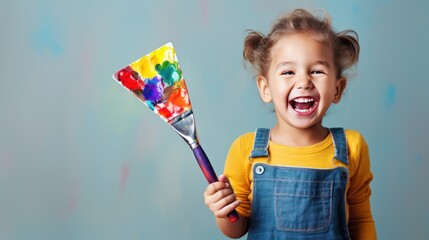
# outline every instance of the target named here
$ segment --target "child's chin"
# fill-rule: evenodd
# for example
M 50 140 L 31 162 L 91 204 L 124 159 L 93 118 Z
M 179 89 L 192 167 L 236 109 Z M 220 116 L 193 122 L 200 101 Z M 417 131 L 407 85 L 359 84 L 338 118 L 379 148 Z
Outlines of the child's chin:
M 315 126 L 316 125 L 321 124 L 320 118 L 319 120 L 316 115 L 318 113 L 314 112 L 313 113 L 308 115 L 302 116 L 295 116 L 293 120 L 291 122 L 294 127 L 302 129 L 311 128 Z

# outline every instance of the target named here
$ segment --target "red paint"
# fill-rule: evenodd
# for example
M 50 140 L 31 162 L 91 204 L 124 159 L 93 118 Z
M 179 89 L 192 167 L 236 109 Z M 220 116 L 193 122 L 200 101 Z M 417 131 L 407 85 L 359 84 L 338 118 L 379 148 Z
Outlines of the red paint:
M 117 78 L 123 85 L 124 86 L 130 90 L 136 91 L 137 90 L 141 90 L 144 86 L 145 84 L 143 80 L 139 79 L 139 78 L 138 74 L 131 69 L 131 67 L 127 66 L 127 67 L 121 70 L 117 73 Z
M 78 203 L 80 192 L 80 187 L 76 184 L 77 185 L 73 186 L 68 195 L 69 195 L 67 199 L 66 205 L 64 209 L 59 213 L 58 217 L 63 218 L 67 217 L 68 216 L 74 212 L 77 208 L 78 207 Z
M 122 192 L 124 190 L 128 180 L 129 174 L 129 168 L 128 164 L 123 164 L 121 169 L 120 180 L 120 188 Z
M 207 24 L 209 16 L 210 9 L 208 0 L 201 0 L 200 2 L 200 6 L 202 17 L 203 23 Z
M 77 195 L 78 194 L 74 193 L 70 196 L 68 206 L 69 211 L 70 210 L 74 210 L 77 206 Z
M 174 110 L 174 106 L 172 105 L 168 102 L 167 102 L 163 104 L 159 104 L 155 107 L 157 110 L 159 115 L 163 116 L 164 117 L 168 120 L 173 116 Z

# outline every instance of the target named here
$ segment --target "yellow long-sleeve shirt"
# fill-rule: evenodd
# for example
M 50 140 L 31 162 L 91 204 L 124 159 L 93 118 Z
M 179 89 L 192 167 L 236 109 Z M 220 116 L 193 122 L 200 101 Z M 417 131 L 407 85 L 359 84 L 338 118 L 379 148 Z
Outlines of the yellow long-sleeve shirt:
M 349 179 L 346 191 L 346 209 L 349 231 L 352 239 L 363 239 L 367 240 L 376 239 L 376 235 L 375 224 L 371 212 L 370 201 L 371 191 L 370 186 L 373 176 L 370 170 L 370 161 L 368 147 L 360 133 L 352 130 L 345 131 L 348 146 L 349 162 L 348 170 L 349 172 Z M 255 133 L 246 133 L 235 140 L 232 144 L 226 160 L 224 174 L 229 178 L 237 198 L 242 201 L 237 210 L 239 214 L 245 217 L 249 217 L 251 212 L 252 192 L 253 186 L 252 163 L 249 159 L 250 153 L 253 147 Z M 332 136 L 330 135 L 321 142 L 310 146 L 298 147 L 284 146 L 269 141 L 269 164 L 274 165 L 283 166 L 324 169 L 331 169 L 343 164 L 339 161 L 332 161 L 334 154 L 334 147 Z M 266 161 L 266 158 L 258 159 L 252 159 L 253 163 Z

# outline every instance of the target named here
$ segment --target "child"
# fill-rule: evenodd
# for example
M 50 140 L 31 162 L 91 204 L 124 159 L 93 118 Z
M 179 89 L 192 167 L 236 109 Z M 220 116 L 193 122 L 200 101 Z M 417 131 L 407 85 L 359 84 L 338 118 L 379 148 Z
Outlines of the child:
M 280 17 L 274 24 L 271 31 L 267 36 L 252 30 L 245 39 L 244 52 L 244 59 L 251 63 L 257 72 L 256 82 L 262 100 L 267 103 L 273 102 L 277 123 L 272 129 L 257 129 L 256 133 L 246 133 L 234 141 L 226 160 L 224 175 L 219 177 L 219 181 L 209 185 L 204 193 L 205 203 L 214 214 L 218 226 L 225 235 L 232 238 L 239 238 L 248 232 L 248 239 L 376 239 L 375 224 L 371 214 L 370 201 L 371 190 L 369 185 L 372 179 L 367 145 L 362 136 L 356 131 L 339 128 L 328 129 L 322 125 L 322 120 L 331 103 L 338 103 L 348 82 L 343 72 L 357 62 L 360 49 L 356 33 L 350 30 L 337 33 L 333 32 L 328 15 L 321 20 L 305 10 L 299 9 Z M 240 219 L 232 224 L 226 215 L 234 209 L 239 213 Z

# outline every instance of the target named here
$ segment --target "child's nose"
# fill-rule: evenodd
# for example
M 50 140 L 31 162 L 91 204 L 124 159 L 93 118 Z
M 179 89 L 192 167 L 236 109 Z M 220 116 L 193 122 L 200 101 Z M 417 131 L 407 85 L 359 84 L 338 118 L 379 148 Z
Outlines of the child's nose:
M 296 83 L 296 87 L 299 89 L 305 89 L 303 90 L 309 89 L 313 87 L 311 76 L 307 75 L 299 77 Z

